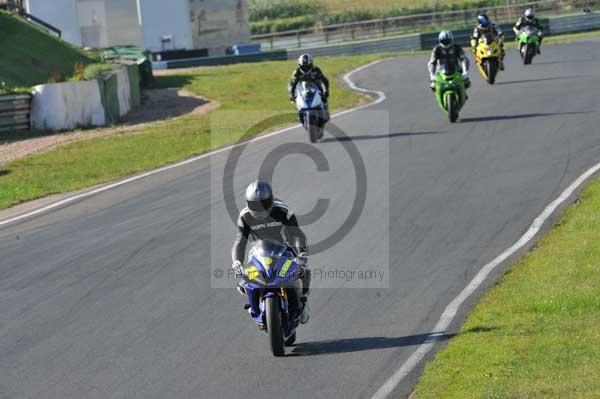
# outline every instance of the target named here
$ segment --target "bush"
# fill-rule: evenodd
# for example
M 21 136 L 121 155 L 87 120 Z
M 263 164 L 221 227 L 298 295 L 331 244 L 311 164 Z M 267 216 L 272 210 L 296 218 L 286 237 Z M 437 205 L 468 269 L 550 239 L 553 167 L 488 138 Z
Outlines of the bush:
M 313 16 L 300 16 L 302 17 L 287 18 L 283 19 L 269 20 L 258 22 L 250 22 L 251 34 L 265 34 L 285 31 L 311 28 L 316 24 L 317 18 Z
M 329 9 L 319 0 L 250 0 L 249 6 L 250 14 L 250 20 L 256 22 L 266 19 L 284 19 L 303 16 L 307 16 L 327 13 Z

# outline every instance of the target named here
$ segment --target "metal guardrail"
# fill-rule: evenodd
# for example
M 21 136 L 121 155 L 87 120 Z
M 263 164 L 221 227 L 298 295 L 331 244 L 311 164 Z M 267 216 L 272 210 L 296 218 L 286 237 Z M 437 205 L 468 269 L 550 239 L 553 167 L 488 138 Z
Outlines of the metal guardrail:
M 436 32 L 412 35 L 341 44 L 309 48 L 310 53 L 321 57 L 326 56 L 353 55 L 360 54 L 389 52 L 431 50 L 438 41 L 438 36 Z M 584 13 L 584 14 L 564 16 L 541 20 L 547 36 L 582 32 L 596 30 L 600 30 L 600 13 Z M 454 30 L 456 42 L 462 45 L 468 45 L 472 29 Z M 505 32 L 506 40 L 512 40 L 516 37 L 512 29 L 512 24 L 500 25 Z M 289 49 L 288 54 L 288 59 L 294 59 L 307 50 L 299 49 Z
M 37 17 L 33 15 L 28 13 L 23 6 L 21 2 L 0 2 L 0 8 L 9 12 L 13 12 L 17 14 L 31 23 L 43 28 L 49 32 L 56 34 L 60 39 L 62 36 L 62 31 L 56 27 Z
M 4 95 L 0 96 L 0 132 L 10 132 L 28 131 L 30 128 L 31 95 Z
M 495 21 L 501 23 L 514 23 L 526 8 L 533 7 L 542 15 L 557 15 L 576 12 L 600 7 L 600 0 L 575 0 L 571 1 L 557 0 L 544 0 L 519 4 L 511 4 L 509 0 L 505 6 L 473 8 L 466 10 L 410 15 L 320 27 L 252 36 L 253 42 L 260 43 L 264 49 L 294 49 L 378 38 L 389 36 L 395 36 L 449 27 L 455 29 L 461 27 L 474 26 L 478 14 L 484 11 Z

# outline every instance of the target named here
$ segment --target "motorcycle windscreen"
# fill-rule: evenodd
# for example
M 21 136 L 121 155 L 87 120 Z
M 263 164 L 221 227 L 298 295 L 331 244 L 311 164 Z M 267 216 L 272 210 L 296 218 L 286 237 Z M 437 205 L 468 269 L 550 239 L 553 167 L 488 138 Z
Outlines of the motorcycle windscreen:
M 484 43 L 489 45 L 493 43 L 494 41 L 494 36 L 490 33 L 486 33 L 483 37 L 483 41 Z
M 441 60 L 438 67 L 438 72 L 439 72 L 447 76 L 451 76 L 457 73 L 458 72 L 462 72 L 461 68 L 456 62 L 452 62 L 447 60 Z
M 259 259 L 270 258 L 279 258 L 285 255 L 288 250 L 288 247 L 282 243 L 276 241 L 270 240 L 258 240 L 249 253 L 251 258 L 253 256 Z
M 303 100 L 303 104 L 302 108 L 309 109 L 313 107 L 313 103 L 319 90 L 317 86 L 313 83 L 307 82 L 302 82 L 298 89 L 299 94 L 301 99 Z

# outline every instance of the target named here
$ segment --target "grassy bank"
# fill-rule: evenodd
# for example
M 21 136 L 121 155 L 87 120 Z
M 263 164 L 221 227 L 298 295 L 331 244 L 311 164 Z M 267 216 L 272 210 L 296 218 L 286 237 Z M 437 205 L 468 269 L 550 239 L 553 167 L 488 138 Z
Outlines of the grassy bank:
M 465 323 L 460 334 L 449 343 L 426 368 L 416 390 L 416 398 L 596 398 L 600 397 L 600 271 L 600 180 L 596 180 L 582 193 L 580 202 L 568 209 L 555 230 L 544 237 L 536 248 L 506 274 L 499 285 L 486 294 Z
M 0 10 L 0 94 L 30 92 L 30 87 L 41 83 L 89 79 L 95 76 L 98 72 L 110 70 L 111 66 L 107 64 L 100 64 L 98 58 L 53 36 L 20 18 Z
M 229 66 L 199 69 L 177 75 L 157 77 L 158 85 L 164 87 L 181 87 L 219 102 L 222 110 L 239 111 L 239 117 L 229 123 L 228 129 L 221 128 L 211 133 L 211 115 L 190 116 L 155 124 L 135 132 L 74 143 L 46 153 L 35 155 L 7 164 L 0 168 L 0 209 L 5 207 L 51 194 L 71 191 L 120 178 L 144 170 L 153 168 L 211 150 L 237 140 L 242 132 L 251 126 L 256 115 L 246 118 L 245 110 L 270 110 L 264 114 L 287 112 L 285 116 L 261 127 L 265 129 L 278 125 L 294 122 L 295 116 L 287 99 L 287 85 L 295 62 L 267 62 L 258 64 L 241 64 Z M 330 102 L 334 108 L 345 108 L 365 100 L 364 96 L 344 88 L 334 76 L 382 57 L 380 54 L 354 57 L 321 58 L 318 63 L 332 78 L 332 93 Z

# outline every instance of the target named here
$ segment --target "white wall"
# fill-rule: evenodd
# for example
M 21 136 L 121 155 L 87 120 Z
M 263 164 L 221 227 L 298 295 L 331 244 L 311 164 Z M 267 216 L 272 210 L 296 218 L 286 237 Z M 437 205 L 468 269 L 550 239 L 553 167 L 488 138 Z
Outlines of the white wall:
M 25 6 L 29 13 L 41 19 L 58 28 L 62 31 L 62 36 L 64 40 L 74 45 L 81 46 L 81 35 L 77 5 L 77 0 L 25 0 Z
M 190 26 L 190 14 L 188 4 L 188 0 L 169 0 L 168 2 L 164 0 L 140 0 L 142 27 L 142 43 L 144 47 L 152 51 L 163 51 L 161 40 L 162 36 L 172 36 L 172 49 L 192 49 L 193 45 L 192 34 Z
M 101 100 L 101 94 L 97 80 L 79 82 L 69 82 L 34 86 L 31 113 L 31 124 L 34 129 L 47 130 L 71 130 L 79 127 L 96 126 L 102 126 L 106 123 L 104 110 Z

